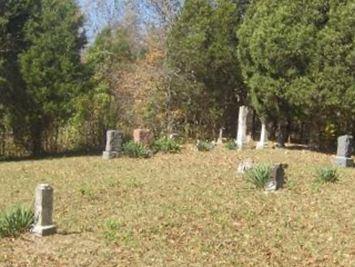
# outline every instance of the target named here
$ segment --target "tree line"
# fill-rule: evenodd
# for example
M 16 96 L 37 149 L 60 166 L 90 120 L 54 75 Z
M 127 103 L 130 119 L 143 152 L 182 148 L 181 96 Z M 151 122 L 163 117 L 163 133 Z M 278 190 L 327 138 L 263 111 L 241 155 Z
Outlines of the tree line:
M 0 144 L 0 154 L 10 150 L 35 154 L 76 149 L 95 149 L 103 145 L 105 129 L 118 127 L 128 134 L 136 127 L 148 127 L 158 135 L 176 132 L 187 138 L 214 138 L 222 126 L 229 137 L 235 137 L 239 105 L 250 105 L 255 111 L 255 129 L 262 121 L 267 124 L 271 137 L 281 136 L 286 138 L 320 147 L 333 144 L 337 135 L 347 133 L 355 134 L 355 52 L 354 43 L 355 21 L 355 2 L 351 0 L 312 0 L 308 1 L 264 0 L 148 0 L 140 1 L 132 0 L 117 8 L 117 14 L 110 8 L 95 9 L 108 13 L 106 27 L 101 27 L 92 42 L 87 42 L 84 24 L 87 20 L 74 0 L 10 0 L 0 3 Z M 104 1 L 96 1 L 98 5 Z

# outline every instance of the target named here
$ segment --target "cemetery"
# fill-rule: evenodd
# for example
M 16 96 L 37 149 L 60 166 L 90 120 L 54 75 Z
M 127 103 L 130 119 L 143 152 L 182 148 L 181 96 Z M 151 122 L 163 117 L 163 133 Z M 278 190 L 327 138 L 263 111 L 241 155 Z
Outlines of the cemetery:
M 333 1 L 327 0 L 208 0 L 0 0 L 0 267 L 129 266 L 355 266 L 355 82 L 354 62 L 355 3 L 350 0 Z
M 119 130 L 107 130 L 107 142 L 102 156 L 65 157 L 30 161 L 0 163 L 1 172 L 0 209 L 5 210 L 10 203 L 33 205 L 34 219 L 32 224 L 17 234 L 8 236 L 4 235 L 0 240 L 0 266 L 22 266 L 28 264 L 47 266 L 75 265 L 79 266 L 122 265 L 216 264 L 221 265 L 282 265 L 287 264 L 319 266 L 328 265 L 350 266 L 354 259 L 351 232 L 354 225 L 353 213 L 355 168 L 352 168 L 352 136 L 339 136 L 337 154 L 333 155 L 311 151 L 305 148 L 296 150 L 275 148 L 265 133 L 251 146 L 246 140 L 246 122 L 240 115 L 236 143 L 241 145 L 229 150 L 222 142 L 216 142 L 209 151 L 200 151 L 195 144 L 180 145 L 180 151 L 172 153 L 159 152 L 149 159 L 128 157 L 124 155 L 122 135 Z M 317 170 L 323 166 L 335 166 L 339 181 L 332 183 L 316 182 Z M 267 172 L 267 179 L 260 186 L 247 178 L 259 173 L 258 168 Z M 135 129 L 132 135 L 137 143 L 146 143 L 148 131 Z M 223 138 L 220 133 L 216 140 Z

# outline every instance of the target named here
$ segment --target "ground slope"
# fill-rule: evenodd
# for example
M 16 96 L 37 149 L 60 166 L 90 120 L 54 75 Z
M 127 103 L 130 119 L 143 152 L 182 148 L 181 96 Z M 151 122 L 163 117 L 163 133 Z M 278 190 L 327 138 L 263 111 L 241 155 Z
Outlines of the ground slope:
M 32 205 L 35 185 L 41 182 L 49 182 L 55 188 L 55 207 L 54 218 L 60 230 L 57 235 L 45 238 L 37 238 L 27 233 L 17 239 L 0 239 L 0 266 L 186 266 L 218 265 L 253 266 L 355 266 L 355 208 L 355 169 L 342 169 L 339 183 L 317 187 L 312 183 L 315 168 L 331 163 L 331 155 L 301 150 L 248 150 L 240 152 L 218 148 L 211 152 L 198 152 L 188 145 L 182 153 L 174 155 L 160 154 L 151 159 L 139 160 L 124 158 L 104 162 L 100 157 L 83 157 L 0 163 L 0 210 L 17 203 Z M 260 191 L 250 189 L 241 176 L 236 176 L 236 168 L 239 161 L 249 157 L 258 162 L 281 162 L 290 164 L 287 172 L 288 182 L 286 188 L 276 194 L 266 194 Z

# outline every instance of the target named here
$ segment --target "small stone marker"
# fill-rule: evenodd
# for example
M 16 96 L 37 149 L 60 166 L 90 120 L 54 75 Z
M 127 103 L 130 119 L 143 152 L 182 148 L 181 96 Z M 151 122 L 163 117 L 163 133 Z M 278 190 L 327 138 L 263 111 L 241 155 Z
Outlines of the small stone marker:
M 122 142 L 123 136 L 122 132 L 121 132 L 117 130 L 108 130 L 106 133 L 106 147 L 104 152 L 103 153 L 103 159 L 108 160 L 119 156 L 122 151 Z
M 242 162 L 238 165 L 237 174 L 242 174 L 244 173 L 253 167 L 253 161 L 251 159 L 247 159 L 243 161 L 240 161 Z
M 42 236 L 52 235 L 52 234 L 56 233 L 56 227 L 53 223 L 52 219 L 53 207 L 53 189 L 50 185 L 46 184 L 39 184 L 36 189 L 35 196 L 35 222 L 32 231 L 35 235 Z
M 353 137 L 350 135 L 345 135 L 338 137 L 338 141 L 337 154 L 335 158 L 335 164 L 342 167 L 350 167 L 354 166 L 354 163 L 352 157 L 351 159 L 352 154 L 353 142 Z
M 247 125 L 248 111 L 249 113 L 248 107 L 244 106 L 240 106 L 239 110 L 238 123 L 237 138 L 236 142 L 238 149 L 242 149 L 246 146 L 247 140 Z
M 151 144 L 153 140 L 153 136 L 152 132 L 148 129 L 134 129 L 133 134 L 133 138 L 134 142 L 139 143 L 146 145 L 150 145 Z
M 262 122 L 261 132 L 260 136 L 260 140 L 257 144 L 256 148 L 259 149 L 263 149 L 267 147 L 268 139 L 268 134 L 266 128 L 266 126 L 264 122 Z
M 267 182 L 265 186 L 265 190 L 269 192 L 273 192 L 283 187 L 283 185 L 285 182 L 285 174 L 284 167 L 287 167 L 287 165 L 281 164 L 275 164 L 272 168 L 271 175 L 271 179 Z
M 179 134 L 177 133 L 171 133 L 168 137 L 170 138 L 168 139 L 176 140 L 179 136 Z
M 220 128 L 219 132 L 219 136 L 216 143 L 218 145 L 222 145 L 223 143 L 223 132 L 224 128 Z

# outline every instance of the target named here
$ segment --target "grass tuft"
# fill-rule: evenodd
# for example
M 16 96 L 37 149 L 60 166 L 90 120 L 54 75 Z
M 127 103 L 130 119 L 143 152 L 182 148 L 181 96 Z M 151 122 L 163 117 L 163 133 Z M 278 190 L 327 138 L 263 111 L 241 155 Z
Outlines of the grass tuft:
M 116 220 L 112 219 L 108 219 L 104 224 L 104 232 L 103 234 L 106 241 L 113 242 L 117 241 L 118 237 L 118 231 L 120 227 L 120 223 Z
M 253 167 L 246 171 L 245 176 L 247 181 L 259 189 L 263 189 L 268 181 L 270 180 L 271 176 L 271 165 L 261 164 Z
M 334 183 L 338 181 L 339 180 L 339 176 L 338 171 L 336 167 L 328 166 L 317 169 L 315 176 L 315 182 L 318 183 L 322 184 L 327 183 Z
M 237 145 L 235 141 L 236 140 L 232 140 L 228 141 L 225 145 L 225 149 L 226 148 L 230 150 L 235 150 L 237 149 Z
M 123 148 L 124 154 L 132 158 L 148 158 L 152 157 L 152 151 L 144 146 L 143 144 L 134 142 L 135 141 L 129 141 L 123 145 Z
M 154 142 L 153 146 L 155 151 L 157 152 L 160 151 L 166 153 L 177 153 L 181 151 L 181 146 L 179 143 L 172 139 L 167 137 L 162 137 L 160 138 Z
M 199 151 L 209 151 L 213 149 L 214 148 L 214 144 L 212 142 L 204 141 L 198 141 L 196 145 L 196 147 L 198 150 Z
M 17 206 L 12 208 L 8 211 L 0 215 L 0 237 L 16 237 L 30 228 L 34 221 L 34 215 L 32 210 L 28 208 L 20 206 Z

